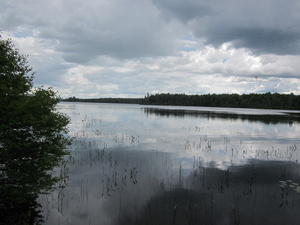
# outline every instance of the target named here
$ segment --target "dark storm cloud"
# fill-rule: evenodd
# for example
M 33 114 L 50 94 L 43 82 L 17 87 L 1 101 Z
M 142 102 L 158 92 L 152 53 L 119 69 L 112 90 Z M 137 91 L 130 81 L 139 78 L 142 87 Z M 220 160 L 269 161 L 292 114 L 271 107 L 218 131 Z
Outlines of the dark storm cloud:
M 295 55 L 300 54 L 300 39 L 299 12 L 300 6 L 297 1 L 273 1 L 269 0 L 261 1 L 239 1 L 235 0 L 225 1 L 218 0 L 212 1 L 201 1 L 193 0 L 185 1 L 175 0 L 177 1 L 163 0 L 159 1 L 153 0 L 154 4 L 158 7 L 163 15 L 167 15 L 168 19 L 171 17 L 176 20 L 180 21 L 191 28 L 196 37 L 205 39 L 206 44 L 210 44 L 217 47 L 226 42 L 231 42 L 235 48 L 245 48 L 249 49 L 255 54 L 263 54 L 267 53 L 282 55 Z
M 213 30 L 212 28 L 211 31 L 207 33 L 206 40 L 207 38 L 207 43 L 215 45 L 220 45 L 225 42 L 231 42 L 235 48 L 246 48 L 251 49 L 253 53 L 257 54 L 261 54 L 268 53 L 282 55 L 289 55 L 287 54 L 295 55 L 300 53 L 300 33 L 292 31 L 287 31 L 278 29 L 260 28 L 255 27 L 249 28 L 242 27 L 240 28 L 232 28 Z
M 205 1 L 201 2 L 202 1 L 188 0 L 184 1 L 180 0 L 166 0 L 162 1 L 158 0 L 153 0 L 154 4 L 158 6 L 158 8 L 161 8 L 167 17 L 174 17 L 184 22 L 187 22 L 196 18 L 202 17 L 213 13 L 213 10 L 209 7 L 205 5 Z

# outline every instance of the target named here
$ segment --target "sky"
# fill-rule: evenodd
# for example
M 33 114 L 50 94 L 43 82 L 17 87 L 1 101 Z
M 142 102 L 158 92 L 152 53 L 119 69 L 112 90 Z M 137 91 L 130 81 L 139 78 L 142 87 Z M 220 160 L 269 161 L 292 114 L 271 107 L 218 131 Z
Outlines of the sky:
M 21 54 L 29 55 L 28 62 L 35 72 L 34 86 L 53 87 L 61 97 L 95 98 L 106 97 L 142 97 L 147 94 L 166 93 L 207 94 L 236 93 L 240 94 L 274 92 L 300 94 L 300 0 L 294 0 L 136 0 L 28 0 L 24 1 L 14 0 L 0 0 L 0 28 L 2 39 L 11 38 Z

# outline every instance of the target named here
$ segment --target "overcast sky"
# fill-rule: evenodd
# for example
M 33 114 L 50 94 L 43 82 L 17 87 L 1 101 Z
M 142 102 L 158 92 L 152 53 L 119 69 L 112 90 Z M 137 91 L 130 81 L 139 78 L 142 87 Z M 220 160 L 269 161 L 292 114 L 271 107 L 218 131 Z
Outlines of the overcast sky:
M 11 38 L 22 54 L 28 55 L 30 64 L 36 73 L 34 82 L 35 86 L 54 87 L 62 98 L 73 96 L 84 98 L 109 97 L 142 97 L 148 93 L 179 93 L 196 94 L 219 93 L 257 93 L 272 92 L 300 94 L 300 0 L 149 0 L 25 0 L 0 0 L 0 31 L 3 38 Z

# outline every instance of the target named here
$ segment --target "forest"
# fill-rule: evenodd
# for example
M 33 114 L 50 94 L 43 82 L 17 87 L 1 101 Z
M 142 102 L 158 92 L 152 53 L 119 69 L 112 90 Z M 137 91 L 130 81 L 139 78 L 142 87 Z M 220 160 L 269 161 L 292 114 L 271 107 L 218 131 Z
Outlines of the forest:
M 71 102 L 83 102 L 100 103 L 115 103 L 132 104 L 139 104 L 141 103 L 143 99 L 141 98 L 96 98 L 84 99 L 76 98 L 75 96 L 64 99 L 61 101 Z
M 250 94 L 206 94 L 202 95 L 172 94 L 168 93 L 154 94 L 152 95 L 148 94 L 143 98 L 109 98 L 87 99 L 79 99 L 75 97 L 67 98 L 62 101 L 79 102 L 90 102 L 113 103 L 119 103 L 151 105 L 163 105 L 186 106 L 194 106 L 217 107 L 249 108 L 273 109 L 277 109 L 300 110 L 300 96 L 292 93 L 286 94 L 272 93 L 271 92 L 258 94 L 254 93 Z
M 267 92 L 269 93 L 257 94 L 241 94 L 243 95 L 235 94 L 213 94 L 197 95 L 175 94 L 162 94 L 148 95 L 143 99 L 142 104 L 153 105 L 171 105 L 194 106 L 219 107 L 247 108 L 275 109 L 286 109 L 295 110 L 300 109 L 300 95 L 289 94 L 285 94 L 273 93 Z

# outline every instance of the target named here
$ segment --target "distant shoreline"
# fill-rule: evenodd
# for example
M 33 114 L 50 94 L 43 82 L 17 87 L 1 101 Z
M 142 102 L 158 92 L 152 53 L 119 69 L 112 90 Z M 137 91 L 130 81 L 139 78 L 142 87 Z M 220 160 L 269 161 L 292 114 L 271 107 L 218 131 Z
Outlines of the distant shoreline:
M 74 97 L 66 98 L 61 101 L 68 102 L 79 102 L 102 103 L 113 103 L 130 104 L 153 105 L 185 106 L 210 107 L 220 107 L 243 108 L 273 109 L 296 110 L 300 110 L 300 96 L 292 94 L 285 94 L 273 93 L 267 92 L 269 93 L 257 94 L 245 94 L 241 95 L 235 94 L 213 94 L 197 95 L 175 94 L 166 93 L 150 95 L 148 94 L 143 98 L 100 98 L 82 99 Z
M 62 99 L 63 102 L 81 102 L 98 103 L 115 103 L 132 104 L 141 104 L 141 103 L 143 100 L 143 98 L 100 98 L 82 99 L 74 97 L 70 97 L 72 98 Z

